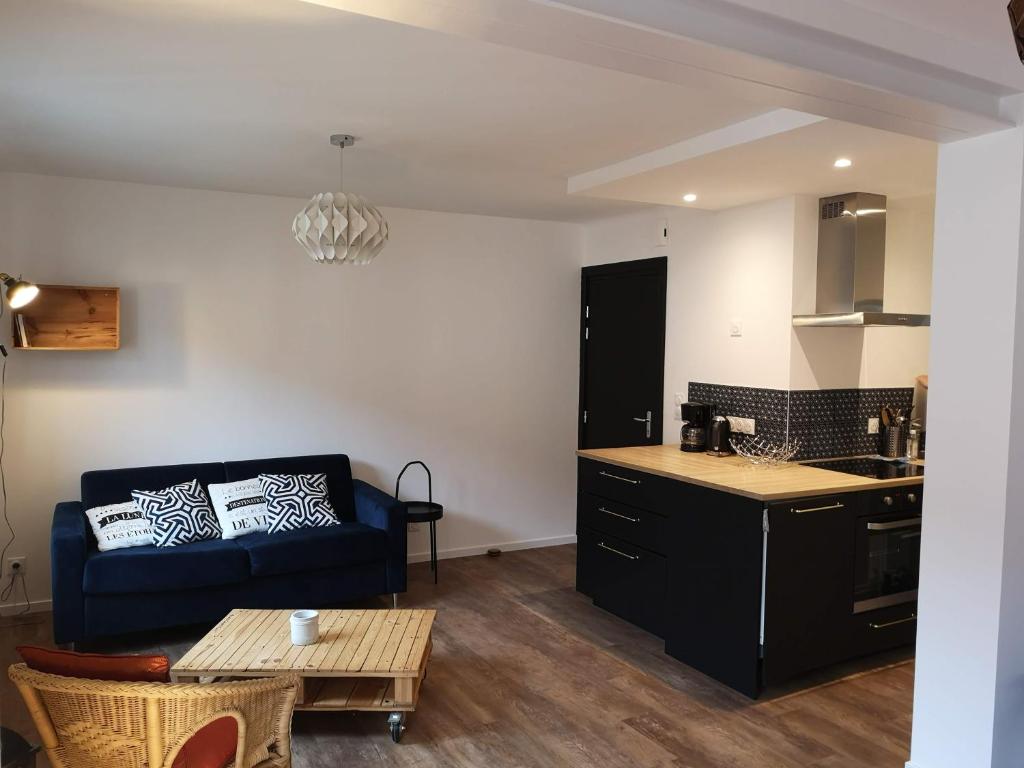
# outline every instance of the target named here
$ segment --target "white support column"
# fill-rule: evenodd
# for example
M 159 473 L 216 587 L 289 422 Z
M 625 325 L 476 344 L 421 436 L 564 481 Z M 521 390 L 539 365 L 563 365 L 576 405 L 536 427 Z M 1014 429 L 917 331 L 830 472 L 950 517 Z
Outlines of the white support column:
M 940 146 L 937 185 L 928 434 L 920 602 L 911 762 L 912 768 L 1019 768 L 1024 755 L 1024 359 L 1024 270 L 1020 269 L 1022 246 L 1022 190 L 1024 186 L 1024 128 L 1016 129 Z

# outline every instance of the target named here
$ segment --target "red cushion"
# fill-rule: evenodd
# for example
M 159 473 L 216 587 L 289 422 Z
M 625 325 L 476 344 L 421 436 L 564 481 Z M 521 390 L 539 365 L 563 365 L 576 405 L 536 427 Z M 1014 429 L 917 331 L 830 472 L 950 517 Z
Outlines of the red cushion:
M 62 676 L 111 681 L 144 682 L 167 682 L 169 678 L 169 658 L 163 655 L 110 655 L 72 652 L 31 646 L 18 646 L 17 650 L 26 665 L 33 670 Z
M 195 733 L 182 747 L 172 764 L 172 768 L 224 768 L 235 759 L 238 737 L 237 721 L 233 717 L 225 716 L 212 721 Z

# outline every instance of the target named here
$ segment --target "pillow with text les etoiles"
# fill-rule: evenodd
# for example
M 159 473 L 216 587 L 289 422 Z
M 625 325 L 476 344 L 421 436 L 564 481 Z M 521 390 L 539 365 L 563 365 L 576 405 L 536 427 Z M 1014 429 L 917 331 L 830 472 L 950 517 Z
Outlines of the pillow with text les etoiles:
M 154 543 L 152 528 L 135 501 L 90 508 L 85 513 L 97 542 L 99 551 L 103 552 L 116 549 L 149 545 Z

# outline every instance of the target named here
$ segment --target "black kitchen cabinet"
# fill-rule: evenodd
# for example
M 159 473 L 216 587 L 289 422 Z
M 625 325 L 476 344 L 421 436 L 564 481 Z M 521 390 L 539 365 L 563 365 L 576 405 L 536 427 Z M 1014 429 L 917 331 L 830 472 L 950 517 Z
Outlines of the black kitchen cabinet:
M 673 520 L 669 550 L 669 576 L 666 627 L 666 653 L 749 696 L 756 697 L 759 691 L 759 638 L 763 542 L 762 503 L 750 499 L 679 482 L 679 491 L 687 500 Z
M 596 605 L 658 636 L 663 635 L 666 575 L 666 558 L 625 541 L 592 530 L 584 530 L 579 539 L 578 550 L 591 571 L 590 593 Z
M 768 529 L 765 570 L 764 640 L 762 682 L 768 685 L 786 680 L 798 674 L 856 655 L 849 628 L 852 606 L 852 586 L 854 578 L 854 524 L 863 499 L 857 493 L 837 496 L 819 497 L 769 504 L 766 512 Z
M 775 685 L 810 670 L 915 642 L 916 601 L 854 613 L 858 531 L 869 523 L 906 525 L 908 516 L 920 515 L 922 487 L 918 485 L 766 503 L 755 499 L 592 460 L 579 459 L 577 589 L 602 608 L 664 638 L 666 653 L 753 698 L 766 686 Z

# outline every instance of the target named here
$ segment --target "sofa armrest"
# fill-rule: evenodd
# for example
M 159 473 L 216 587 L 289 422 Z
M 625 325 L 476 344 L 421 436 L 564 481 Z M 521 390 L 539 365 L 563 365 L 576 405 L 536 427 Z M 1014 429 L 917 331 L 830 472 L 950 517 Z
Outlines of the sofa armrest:
M 388 536 L 388 592 L 395 593 L 406 591 L 407 540 L 406 513 L 405 505 L 390 495 L 361 480 L 353 480 L 356 520 L 366 525 L 384 530 Z
M 89 547 L 87 522 L 80 502 L 60 502 L 55 508 L 51 530 L 51 566 L 53 619 L 55 644 L 72 643 L 84 638 L 84 600 L 83 587 L 84 569 Z

